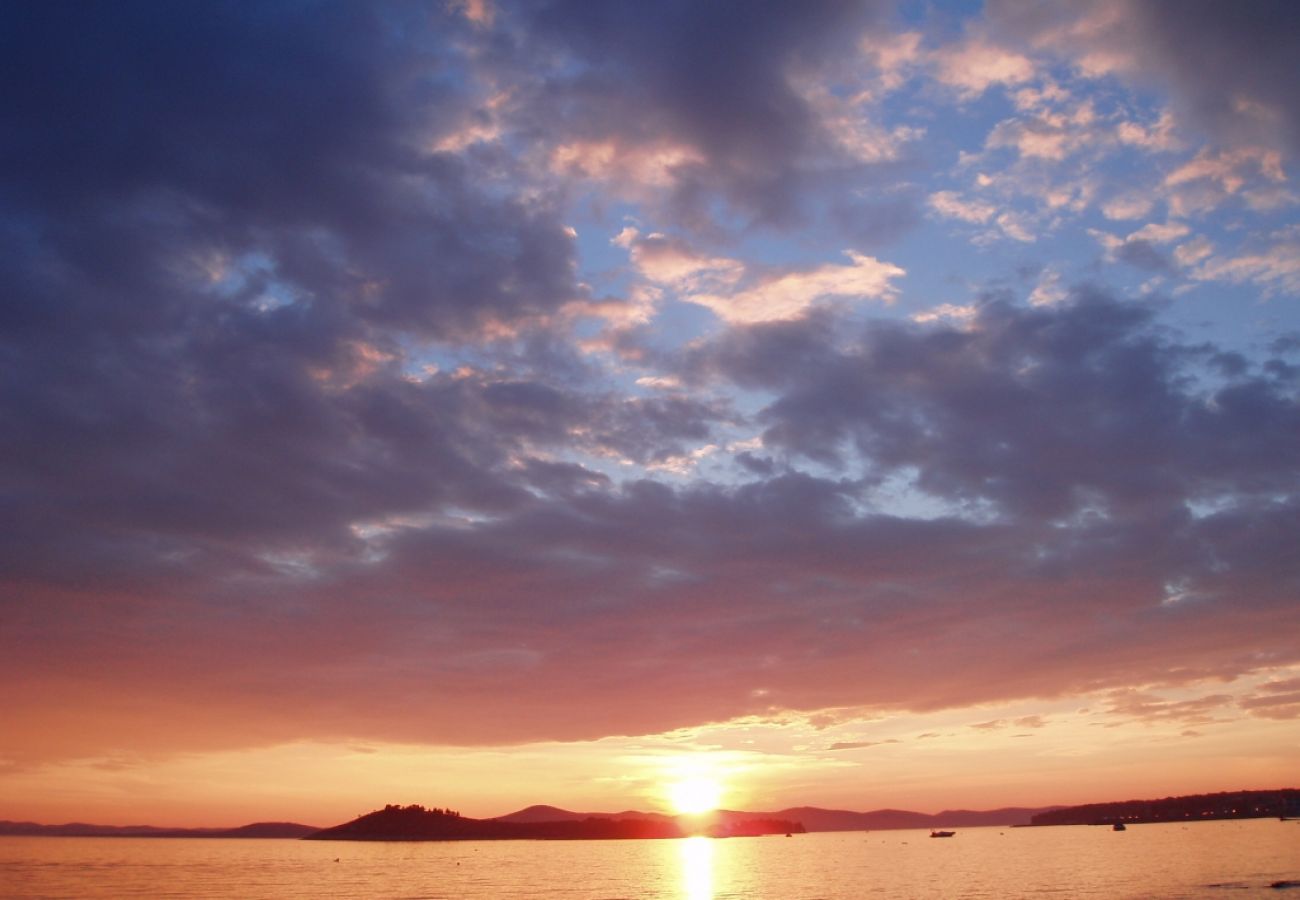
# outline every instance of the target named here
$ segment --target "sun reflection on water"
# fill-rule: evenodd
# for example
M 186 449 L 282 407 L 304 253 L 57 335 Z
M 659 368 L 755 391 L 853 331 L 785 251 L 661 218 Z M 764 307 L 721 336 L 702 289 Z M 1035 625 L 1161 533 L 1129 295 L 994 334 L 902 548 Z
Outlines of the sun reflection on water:
M 714 900 L 714 874 L 713 865 L 714 843 L 713 839 L 701 836 L 693 836 L 679 841 L 681 859 L 683 896 L 689 900 Z

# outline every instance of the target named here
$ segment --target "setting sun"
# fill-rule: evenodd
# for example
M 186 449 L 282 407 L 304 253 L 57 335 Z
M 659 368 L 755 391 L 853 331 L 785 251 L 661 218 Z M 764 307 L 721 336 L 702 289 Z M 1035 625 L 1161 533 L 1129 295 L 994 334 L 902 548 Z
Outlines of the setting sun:
M 692 776 L 673 783 L 669 788 L 669 798 L 675 812 L 682 814 L 698 814 L 710 811 L 717 807 L 722 795 L 722 785 L 715 779 L 704 776 Z

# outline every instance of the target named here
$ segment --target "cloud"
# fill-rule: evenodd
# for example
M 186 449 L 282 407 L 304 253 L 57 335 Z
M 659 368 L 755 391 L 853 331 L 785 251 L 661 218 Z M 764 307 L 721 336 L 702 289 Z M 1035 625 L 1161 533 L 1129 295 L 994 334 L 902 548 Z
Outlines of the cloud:
M 866 298 L 890 302 L 897 291 L 891 281 L 906 274 L 900 267 L 850 250 L 845 252 L 852 262 L 848 265 L 827 264 L 799 271 L 790 271 L 758 276 L 747 288 L 726 294 L 696 293 L 686 298 L 713 311 L 723 319 L 733 323 L 752 323 L 800 317 L 818 300 L 838 298 Z
M 1288 228 L 1274 233 L 1265 245 L 1236 256 L 1212 255 L 1208 245 L 1199 245 L 1188 250 L 1188 258 L 1201 260 L 1192 273 L 1193 278 L 1204 281 L 1225 281 L 1237 283 L 1252 283 L 1258 285 L 1267 297 L 1281 294 L 1300 295 L 1300 229 Z
M 1232 705 L 1232 696 L 1228 694 L 1213 694 L 1186 700 L 1166 700 L 1153 693 L 1136 689 L 1124 689 L 1113 693 L 1110 698 L 1108 713 L 1114 716 L 1151 723 L 1172 721 L 1189 725 L 1201 725 L 1223 720 L 1217 715 Z
M 1291 693 L 1251 698 L 1241 702 L 1241 707 L 1257 717 L 1282 720 L 1288 720 L 1300 718 L 1300 690 Z
M 1142 239 L 1130 239 L 1117 247 L 1114 252 L 1114 258 L 1134 266 L 1156 272 L 1166 272 L 1172 268 L 1169 260 L 1154 245 L 1151 241 Z
M 995 731 L 1011 727 L 1036 729 L 1046 727 L 1047 721 L 1037 714 L 1013 719 L 998 719 L 972 724 L 968 727 L 976 730 L 985 731 Z M 1019 738 L 1027 735 L 1015 735 Z
M 1086 291 L 1069 302 L 1021 309 L 990 301 L 960 331 L 883 325 L 864 334 L 856 348 L 824 350 L 820 365 L 814 368 L 799 361 L 811 355 L 804 341 L 820 339 L 814 329 L 760 330 L 719 343 L 712 363 L 741 383 L 781 392 L 765 412 L 764 446 L 818 459 L 842 459 L 850 447 L 877 472 L 915 468 L 920 489 L 951 501 L 985 501 L 1010 511 L 1062 517 L 1085 508 L 1152 510 L 1191 493 L 1232 491 L 1230 471 L 1239 473 L 1239 489 L 1253 493 L 1266 480 L 1285 493 L 1281 458 L 1253 442 L 1251 453 L 1261 453 L 1257 463 L 1244 457 L 1229 465 L 1234 405 L 1254 406 L 1259 425 L 1281 438 L 1296 414 L 1280 385 L 1255 379 L 1219 395 L 1201 397 L 1177 388 L 1185 351 L 1162 343 L 1146 330 L 1152 313 Z
M 1171 212 L 1176 215 L 1207 212 L 1216 208 L 1231 198 L 1240 198 L 1248 207 L 1264 210 L 1294 204 L 1297 200 L 1285 186 L 1286 180 L 1279 152 L 1253 147 L 1217 152 L 1203 150 L 1190 160 L 1166 175 L 1164 182 Z
M 1028 299 L 1031 305 L 1038 306 L 1056 304 L 1068 298 L 1068 291 L 1059 272 L 1051 267 L 1045 267 Z
M 993 149 L 1013 147 L 1022 158 L 1059 162 L 1083 150 L 1109 141 L 1109 136 L 1099 119 L 1090 100 L 1075 105 L 1070 111 L 1041 109 L 1032 114 L 1002 121 L 995 126 L 986 139 L 986 147 Z
M 1092 231 L 1092 235 L 1101 243 L 1110 259 L 1121 261 L 1133 266 L 1155 272 L 1170 272 L 1174 270 L 1173 262 L 1158 246 L 1177 241 L 1189 235 L 1191 230 L 1184 222 L 1169 221 L 1165 223 L 1149 223 L 1134 231 L 1122 239 L 1106 232 Z M 1205 238 L 1198 237 L 1174 249 L 1174 258 L 1181 264 L 1201 253 Z
M 999 213 L 995 221 L 1004 235 L 1014 240 L 1026 243 L 1032 243 L 1037 239 L 1031 230 L 1026 216 L 1010 211 Z
M 903 84 L 907 77 L 920 63 L 924 56 L 921 46 L 923 35 L 915 30 L 891 34 L 870 34 L 862 43 L 863 52 L 872 62 L 877 70 L 877 81 L 880 90 L 887 92 L 895 90 Z
M 420 42 L 420 22 L 412 22 L 409 42 L 394 38 L 374 8 L 337 9 L 301 22 L 290 10 L 271 11 L 253 21 L 231 10 L 206 10 L 189 17 L 155 15 L 150 4 L 125 4 L 113 10 L 86 10 L 72 23 L 69 11 L 24 9 L 5 34 L 24 36 L 5 56 L 23 60 L 32 86 L 6 116 L 11 122 L 0 150 L 7 168 L 26 173 L 7 188 L 19 216 L 11 220 L 40 259 L 21 268 L 46 273 L 44 284 L 15 286 L 25 296 L 48 290 L 47 308 L 72 312 L 88 294 L 132 296 L 122 310 L 169 304 L 177 316 L 199 295 L 234 306 L 296 305 L 308 319 L 338 329 L 400 328 L 438 337 L 472 335 L 550 313 L 582 293 L 575 282 L 572 240 L 547 198 L 483 190 L 473 165 L 422 148 L 470 115 L 475 96 L 467 87 L 422 82 L 414 73 L 426 54 L 454 66 L 458 50 L 444 41 Z M 77 313 L 80 320 L 108 317 L 113 306 L 104 302 Z M 47 116 L 26 115 L 28 105 L 50 109 Z M 150 85 L 147 103 L 136 94 L 141 84 Z
M 882 4 L 813 3 L 794 14 L 779 6 L 760 8 L 728 3 L 705 6 L 616 4 L 594 11 L 584 3 L 552 2 L 515 7 L 505 29 L 512 39 L 493 54 L 492 66 L 512 72 L 528 57 L 533 75 L 517 95 L 513 123 L 526 138 L 554 146 L 555 163 L 587 175 L 614 180 L 635 191 L 649 185 L 660 187 L 657 206 L 678 225 L 707 231 L 714 224 L 716 202 L 764 227 L 790 227 L 810 214 L 801 192 L 815 189 L 829 172 L 863 172 L 866 166 L 894 160 L 913 131 L 880 128 L 862 115 L 862 104 L 816 89 L 816 74 L 860 57 L 860 45 L 883 19 Z M 887 55 L 889 65 L 900 64 L 899 51 Z
M 1240 706 L 1254 716 L 1262 718 L 1285 720 L 1300 718 L 1300 678 L 1286 678 L 1267 681 L 1257 686 L 1257 693 L 1240 701 Z
M 643 238 L 630 229 L 624 229 L 616 241 L 627 248 L 633 264 L 640 273 L 651 280 L 688 293 L 704 290 L 724 288 L 735 284 L 744 276 L 745 268 L 741 261 L 719 256 L 707 256 L 697 251 L 685 241 L 660 234 L 652 234 Z
M 911 317 L 913 321 L 920 323 L 934 322 L 948 320 L 958 323 L 969 321 L 977 315 L 977 308 L 972 305 L 960 306 L 952 304 L 942 304 L 939 306 L 922 312 L 914 313 Z
M 645 194 L 647 189 L 662 189 L 673 185 L 679 173 L 704 162 L 704 158 L 689 145 L 667 142 L 653 143 L 624 141 L 614 137 L 558 144 L 551 152 L 549 164 L 553 171 L 574 177 L 591 178 L 623 185 L 632 194 Z
M 1135 0 L 1098 0 L 1049 8 L 1019 0 L 999 0 L 988 5 L 996 31 L 1029 40 L 1035 46 L 1060 52 L 1091 76 L 1113 74 L 1171 90 L 1179 113 L 1228 146 L 1264 145 L 1284 150 L 1293 157 L 1300 151 L 1300 105 L 1290 87 L 1296 76 L 1296 59 L 1300 57 L 1300 27 L 1287 0 L 1266 0 L 1242 10 L 1209 0 L 1180 3 L 1148 3 Z M 1133 133 L 1135 143 L 1147 142 Z
M 1126 240 L 1131 241 L 1145 241 L 1151 243 L 1170 243 L 1187 236 L 1190 232 L 1190 228 L 1184 223 L 1171 221 L 1162 224 L 1158 223 L 1148 223 L 1130 234 Z
M 851 250 L 845 252 L 851 261 L 849 265 L 827 264 L 801 268 L 746 265 L 738 260 L 699 253 L 683 240 L 658 234 L 642 237 L 626 228 L 615 241 L 628 249 L 631 260 L 640 273 L 655 283 L 671 287 L 681 299 L 710 309 L 720 318 L 733 324 L 799 318 L 819 302 L 845 298 L 867 298 L 889 302 L 898 291 L 891 281 L 907 274 L 900 267 Z
M 972 223 L 983 224 L 993 217 L 997 210 L 995 206 L 979 201 L 969 201 L 962 199 L 958 193 L 953 191 L 939 191 L 930 195 L 928 204 L 942 216 Z
M 1108 219 L 1125 221 L 1134 218 L 1142 218 L 1150 212 L 1154 204 L 1153 200 L 1146 195 L 1131 195 L 1115 196 L 1101 205 L 1101 211 Z
M 1013 86 L 1029 81 L 1035 77 L 1035 66 L 1028 57 L 997 45 L 979 36 L 974 36 L 932 52 L 936 80 L 957 90 L 962 99 L 973 99 L 994 85 Z
M 1203 236 L 1199 236 L 1180 245 L 1174 249 L 1174 258 L 1181 266 L 1191 266 L 1209 256 L 1214 251 L 1213 243 Z
M 1168 174 L 1165 179 L 1166 185 L 1175 186 L 1204 179 L 1216 182 L 1228 193 L 1236 193 L 1245 182 L 1250 170 L 1256 170 L 1258 174 L 1272 181 L 1281 181 L 1286 179 L 1281 167 L 1280 154 L 1255 148 L 1244 148 L 1233 151 L 1213 153 L 1208 151 L 1202 151 L 1194 158 Z
M 1136 121 L 1121 121 L 1116 127 L 1116 135 L 1120 143 L 1142 149 L 1149 152 L 1168 152 L 1181 149 L 1182 144 L 1176 135 L 1174 118 L 1169 111 L 1165 110 L 1154 123 L 1148 126 Z

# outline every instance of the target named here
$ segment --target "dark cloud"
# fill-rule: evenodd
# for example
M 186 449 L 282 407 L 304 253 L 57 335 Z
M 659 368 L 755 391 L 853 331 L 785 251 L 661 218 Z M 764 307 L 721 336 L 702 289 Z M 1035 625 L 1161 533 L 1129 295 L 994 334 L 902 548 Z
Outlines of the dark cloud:
M 775 391 L 778 398 L 762 412 L 768 449 L 839 464 L 859 455 L 868 474 L 914 470 L 923 491 L 953 503 L 986 502 L 1007 515 L 1058 518 L 1094 507 L 1109 513 L 1155 514 L 1200 497 L 1239 492 L 1253 496 L 1290 490 L 1300 413 L 1287 387 L 1257 372 L 1240 376 L 1213 392 L 1194 389 L 1193 372 L 1214 353 L 1169 341 L 1154 326 L 1154 309 L 1117 302 L 1091 290 L 1060 307 L 1026 308 L 995 299 L 984 305 L 969 329 L 929 328 L 882 322 L 848 345 L 833 343 L 823 322 L 785 323 L 733 332 L 710 349 L 705 364 L 743 385 Z M 1239 437 L 1245 427 L 1266 440 L 1242 442 Z
M 1277 337 L 1270 342 L 1269 348 L 1271 352 L 1279 355 L 1300 353 L 1300 334 L 1294 333 L 1289 333 Z
M 1267 0 L 1233 7 L 1207 0 L 1186 3 L 1165 0 L 1155 3 L 1135 2 L 1128 6 L 1139 32 L 1135 37 L 1143 49 L 1138 65 L 1148 65 L 1182 95 L 1191 112 L 1221 136 L 1280 137 L 1293 155 L 1300 153 L 1300 102 L 1291 86 L 1300 78 L 1300 18 L 1288 0 Z
M 1133 266 L 1155 272 L 1168 272 L 1173 268 L 1170 259 L 1158 250 L 1151 242 L 1141 239 L 1129 239 L 1115 249 L 1114 254 L 1117 259 Z
M 570 239 L 543 197 L 527 200 L 484 190 L 471 164 L 426 149 L 468 116 L 475 99 L 451 42 L 455 21 L 401 7 L 322 4 L 318 7 L 224 5 L 184 11 L 151 2 L 76 7 L 27 6 L 8 10 L 1 52 L 25 87 L 0 101 L 0 160 L 4 166 L 8 225 L 22 241 L 26 261 L 11 278 L 7 314 L 27 324 L 72 316 L 98 328 L 171 328 L 204 303 L 301 303 L 326 319 L 447 336 L 550 311 L 577 295 Z
M 1291 586 L 1258 587 L 1235 568 L 1245 562 L 1186 524 L 1176 534 L 1099 524 L 1093 533 L 940 520 L 920 521 L 856 514 L 854 486 L 789 475 L 735 489 L 701 486 L 676 490 L 645 481 L 611 492 L 596 483 L 504 515 L 429 524 L 395 522 L 349 559 L 325 560 L 317 571 L 222 572 L 190 568 L 169 594 L 109 604 L 102 594 L 51 598 L 49 585 L 9 595 L 25 640 L 5 661 L 9 674 L 47 676 L 9 700 L 26 717 L 51 723 L 37 734 L 53 753 L 62 741 L 112 742 L 136 715 L 185 723 L 168 741 L 209 740 L 213 711 L 241 712 L 253 732 L 271 741 L 307 734 L 466 743 L 640 733 L 778 708 L 821 708 L 864 703 L 922 709 L 1158 679 L 1203 677 L 1293 660 Z M 1222 599 L 1181 609 L 1165 607 L 1163 584 L 1188 573 L 1192 551 L 1209 556 Z M 63 679 L 78 679 L 77 696 L 104 697 L 103 719 L 59 724 L 60 683 L 49 669 L 55 659 Z M 139 691 L 135 710 L 113 714 L 107 691 Z M 208 673 L 238 659 L 238 678 L 213 680 Z M 50 615 L 79 624 L 50 630 Z M 147 689 L 164 677 L 166 692 Z
M 690 154 L 670 165 L 671 187 L 667 205 L 681 223 L 707 231 L 715 225 L 717 200 L 755 224 L 782 227 L 805 223 L 810 212 L 805 194 L 829 189 L 836 202 L 831 221 L 849 232 L 876 242 L 919 221 L 917 197 L 894 198 L 877 205 L 844 202 L 835 180 L 853 172 L 868 185 L 873 166 L 854 159 L 835 141 L 815 104 L 797 88 L 797 77 L 853 65 L 860 58 L 859 41 L 866 31 L 886 18 L 887 3 L 829 0 L 793 7 L 780 3 L 722 3 L 591 4 L 556 0 L 547 3 L 511 5 L 513 26 L 521 37 L 505 51 L 512 65 L 520 54 L 532 54 L 550 74 L 526 89 L 513 122 L 530 140 L 614 141 L 628 157 L 657 144 L 685 146 Z
M 1168 89 L 1186 115 L 1229 145 L 1240 142 L 1272 144 L 1287 149 L 1292 157 L 1300 152 L 1300 101 L 1292 87 L 1300 77 L 1300 21 L 1290 0 L 1261 0 L 1245 4 L 1229 4 L 1208 0 L 1100 0 L 1054 7 L 1014 0 L 994 0 L 987 5 L 992 19 L 1017 36 L 1047 39 L 1072 54 L 1090 53 L 1117 62 L 1125 73 Z M 1087 27 L 1068 27 L 1082 21 Z
M 6 8 L 0 54 L 24 87 L 0 99 L 1 225 L 10 237 L 0 282 L 0 411 L 6 423 L 4 492 L 25 528 L 7 556 L 22 570 L 124 572 L 140 561 L 205 557 L 222 566 L 247 552 L 224 544 L 199 551 L 189 542 L 255 539 L 308 546 L 349 542 L 348 523 L 443 503 L 495 509 L 521 501 L 523 493 L 490 473 L 503 464 L 513 442 L 554 439 L 569 409 L 547 424 L 543 389 L 528 398 L 534 421 L 512 413 L 511 387 L 441 379 L 420 388 L 402 379 L 404 340 L 433 337 L 453 341 L 545 316 L 576 295 L 571 240 L 545 201 L 485 190 L 469 164 L 425 149 L 468 114 L 474 101 L 452 44 L 457 21 L 399 5 L 219 5 L 184 11 L 162 3 L 129 3 Z M 515 437 L 501 444 L 470 420 L 482 412 Z

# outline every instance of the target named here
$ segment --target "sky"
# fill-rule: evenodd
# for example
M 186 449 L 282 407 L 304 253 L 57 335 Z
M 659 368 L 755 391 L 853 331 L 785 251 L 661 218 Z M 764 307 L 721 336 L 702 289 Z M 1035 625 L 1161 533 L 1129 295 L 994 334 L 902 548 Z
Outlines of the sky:
M 663 809 L 683 778 L 716 782 L 730 808 L 993 808 L 1295 786 L 1300 740 L 1300 10 L 1292 1 L 876 2 L 137 2 L 2 4 L 0 167 L 0 819 L 203 826 L 286 819 L 327 826 L 391 802 L 447 806 L 482 817 L 541 802 L 581 811 Z

